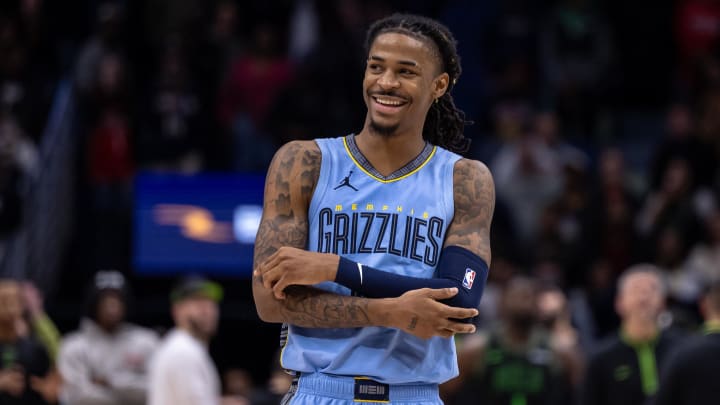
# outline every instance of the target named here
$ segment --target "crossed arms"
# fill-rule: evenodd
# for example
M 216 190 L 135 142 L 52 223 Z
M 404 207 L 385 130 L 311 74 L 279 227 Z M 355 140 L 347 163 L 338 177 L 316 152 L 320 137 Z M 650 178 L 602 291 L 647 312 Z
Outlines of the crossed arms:
M 308 286 L 323 281 L 334 281 L 340 256 L 305 251 L 308 229 L 308 207 L 320 172 L 321 154 L 314 141 L 295 141 L 284 146 L 276 153 L 267 175 L 263 215 L 255 244 L 253 293 L 259 317 L 268 322 L 285 322 L 299 326 L 323 328 L 377 326 L 397 328 L 424 338 L 474 332 L 474 326 L 453 320 L 474 317 L 477 313 L 477 309 L 451 307 L 437 301 L 450 298 L 458 292 L 455 288 L 430 289 L 426 288 L 411 290 L 397 297 L 385 298 L 370 298 L 342 296 Z M 454 175 L 455 216 L 448 230 L 445 246 L 460 246 L 476 254 L 489 264 L 490 260 L 489 229 L 494 207 L 494 188 L 489 171 L 479 162 L 464 159 L 456 163 Z

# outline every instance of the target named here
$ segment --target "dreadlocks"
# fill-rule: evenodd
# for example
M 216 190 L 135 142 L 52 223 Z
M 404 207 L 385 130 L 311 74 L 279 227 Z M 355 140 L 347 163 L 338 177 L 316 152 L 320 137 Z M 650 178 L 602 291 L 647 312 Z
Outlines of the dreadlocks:
M 466 123 L 464 112 L 456 107 L 450 92 L 456 83 L 461 73 L 460 61 L 456 48 L 456 41 L 447 27 L 431 19 L 420 16 L 405 14 L 394 14 L 372 24 L 368 31 L 366 39 L 366 52 L 368 52 L 377 36 L 391 32 L 405 34 L 425 41 L 430 40 L 433 44 L 441 63 L 441 70 L 449 75 L 449 81 L 448 88 L 444 95 L 433 103 L 426 117 L 423 129 L 423 138 L 433 144 L 440 146 L 457 153 L 463 153 L 468 151 L 471 140 L 463 135 L 463 130 Z

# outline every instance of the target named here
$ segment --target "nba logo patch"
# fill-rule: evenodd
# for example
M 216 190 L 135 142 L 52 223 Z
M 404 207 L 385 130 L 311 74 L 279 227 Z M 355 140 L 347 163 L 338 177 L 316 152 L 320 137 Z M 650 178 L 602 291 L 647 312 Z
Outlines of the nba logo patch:
M 469 268 L 466 268 L 466 270 L 464 278 L 462 284 L 466 289 L 471 289 L 476 275 L 475 271 Z

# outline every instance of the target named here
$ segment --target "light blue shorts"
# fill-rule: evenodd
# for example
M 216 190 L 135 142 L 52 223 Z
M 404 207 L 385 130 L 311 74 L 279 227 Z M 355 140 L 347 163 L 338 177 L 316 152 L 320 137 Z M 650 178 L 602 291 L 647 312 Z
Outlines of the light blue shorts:
M 326 405 L 377 404 L 430 405 L 442 405 L 437 384 L 399 385 L 386 385 L 368 379 L 327 375 L 319 373 L 303 374 L 299 379 L 297 386 L 292 387 L 281 403 L 283 405 Z

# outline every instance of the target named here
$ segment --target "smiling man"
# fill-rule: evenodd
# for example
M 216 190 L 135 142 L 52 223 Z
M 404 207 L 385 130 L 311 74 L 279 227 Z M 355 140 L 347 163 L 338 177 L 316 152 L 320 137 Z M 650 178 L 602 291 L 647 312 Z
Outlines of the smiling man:
M 458 370 L 453 334 L 475 332 L 468 319 L 476 315 L 490 263 L 489 230 L 494 207 L 494 187 L 490 173 L 482 163 L 460 157 L 470 144 L 463 134 L 464 114 L 454 105 L 450 92 L 461 72 L 455 41 L 447 28 L 432 20 L 414 15 L 392 15 L 373 24 L 367 34 L 367 60 L 362 93 L 368 110 L 363 129 L 356 135 L 287 144 L 277 152 L 267 175 L 263 216 L 255 244 L 253 291 L 258 314 L 264 321 L 289 324 L 281 358 L 282 366 L 300 377 L 283 402 L 293 404 L 349 404 L 355 401 L 430 404 L 440 403 L 437 385 L 457 376 Z

